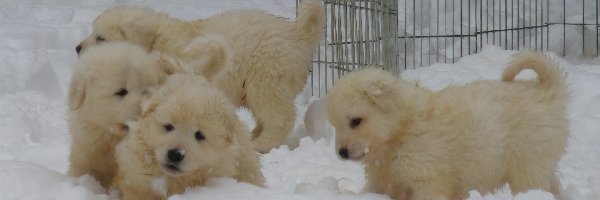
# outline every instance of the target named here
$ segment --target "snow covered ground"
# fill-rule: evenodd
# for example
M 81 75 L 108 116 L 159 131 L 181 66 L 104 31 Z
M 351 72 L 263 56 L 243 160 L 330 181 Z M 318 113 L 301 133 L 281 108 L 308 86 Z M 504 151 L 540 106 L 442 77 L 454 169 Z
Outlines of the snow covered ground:
M 30 0 L 0 1 L 0 191 L 0 200 L 27 199 L 100 199 L 114 199 L 114 192 L 104 190 L 89 176 L 74 178 L 66 176 L 68 150 L 70 141 L 67 133 L 65 96 L 71 73 L 71 65 L 76 58 L 74 47 L 89 33 L 91 21 L 103 10 L 117 3 L 141 3 L 136 0 L 125 1 L 107 0 L 56 0 L 52 1 Z M 331 129 L 326 125 L 318 105 L 308 111 L 313 126 L 305 126 L 304 115 L 307 108 L 316 98 L 302 94 L 297 98 L 298 116 L 296 127 L 287 145 L 262 156 L 263 172 L 267 180 L 267 188 L 261 188 L 227 179 L 213 179 L 206 186 L 188 189 L 184 194 L 171 197 L 176 200 L 197 199 L 283 199 L 287 200 L 346 199 L 385 200 L 388 196 L 375 194 L 356 194 L 365 183 L 363 168 L 359 163 L 338 160 L 331 139 Z M 568 70 L 568 81 L 572 96 L 568 116 L 571 121 L 571 134 L 567 151 L 560 163 L 558 172 L 562 184 L 563 200 L 600 200 L 600 86 L 600 66 L 586 65 L 573 65 L 559 58 L 554 58 Z M 503 68 L 513 52 L 501 50 L 495 47 L 487 47 L 484 51 L 476 55 L 465 57 L 453 65 L 436 64 L 432 67 L 406 71 L 401 77 L 408 79 L 421 80 L 424 85 L 433 89 L 439 89 L 454 84 L 464 84 L 477 79 L 498 79 Z M 171 14 L 176 17 L 187 19 L 209 16 L 228 9 L 243 8 L 262 9 L 281 16 L 294 18 L 295 0 L 223 0 L 219 1 L 203 0 L 183 0 L 175 2 L 153 0 L 142 3 Z M 531 191 L 513 196 L 504 189 L 492 195 L 485 195 L 472 191 L 469 200 L 546 200 L 559 199 L 544 191 Z M 246 111 L 240 111 L 240 116 L 252 126 L 252 120 Z M 532 78 L 534 73 L 523 73 L 521 78 Z

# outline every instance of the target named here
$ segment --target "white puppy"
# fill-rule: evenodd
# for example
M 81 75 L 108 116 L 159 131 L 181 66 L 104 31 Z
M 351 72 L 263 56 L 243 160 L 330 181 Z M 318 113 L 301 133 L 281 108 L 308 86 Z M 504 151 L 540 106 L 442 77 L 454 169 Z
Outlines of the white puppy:
M 536 189 L 546 190 L 557 194 L 559 190 L 559 183 L 555 173 L 559 159 L 565 150 L 568 131 L 565 108 L 567 99 L 563 72 L 545 56 L 533 53 L 527 53 L 517 56 L 504 72 L 502 81 L 478 81 L 462 86 L 451 87 L 435 92 L 397 78 L 382 70 L 368 69 L 353 73 L 341 78 L 331 90 L 326 101 L 328 119 L 336 129 L 336 146 L 339 156 L 345 159 L 360 160 L 365 163 L 368 182 L 366 190 L 370 192 L 385 193 L 398 200 L 421 200 L 464 199 L 468 191 L 475 189 L 483 193 L 490 192 L 508 182 L 513 193 Z M 538 75 L 538 80 L 514 81 L 514 77 L 524 69 L 533 69 Z
M 136 119 L 140 112 L 141 99 L 149 93 L 149 89 L 160 84 L 167 75 L 162 71 L 158 54 L 149 54 L 143 49 L 135 45 L 120 42 L 101 45 L 90 49 L 82 54 L 75 67 L 68 94 L 68 101 L 69 131 L 72 139 L 71 144 L 71 152 L 69 156 L 70 165 L 68 174 L 75 176 L 89 174 L 95 178 L 105 187 L 110 185 L 116 172 L 116 162 L 114 156 L 114 147 L 122 139 L 128 128 L 125 123 L 130 120 Z
M 250 141 L 249 131 L 237 117 L 234 107 L 226 97 L 216 88 L 207 83 L 202 77 L 190 75 L 174 75 L 169 77 L 167 81 L 152 97 L 148 102 L 144 103 L 142 114 L 136 125 L 132 125 L 131 134 L 117 146 L 116 152 L 119 168 L 114 185 L 121 190 L 123 200 L 154 199 L 163 199 L 174 194 L 182 193 L 186 188 L 201 185 L 210 177 L 229 177 L 260 186 L 263 186 L 264 179 L 260 170 L 260 163 L 257 152 Z M 152 183 L 163 178 L 164 188 L 156 188 Z

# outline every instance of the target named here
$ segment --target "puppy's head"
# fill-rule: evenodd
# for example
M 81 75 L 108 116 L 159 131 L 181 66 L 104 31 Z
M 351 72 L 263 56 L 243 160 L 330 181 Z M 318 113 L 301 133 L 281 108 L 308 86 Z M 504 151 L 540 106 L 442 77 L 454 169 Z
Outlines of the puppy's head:
M 344 159 L 360 160 L 368 153 L 370 148 L 380 144 L 388 138 L 394 122 L 394 114 L 399 108 L 398 99 L 399 93 L 395 86 L 396 82 L 396 78 L 383 70 L 375 69 L 367 69 L 349 74 L 338 80 L 334 86 L 330 91 L 326 98 L 326 106 L 328 119 L 336 130 L 336 149 L 338 156 Z
M 78 114 L 78 118 L 113 131 L 117 131 L 121 128 L 126 128 L 125 122 L 136 119 L 141 110 L 141 101 L 143 97 L 149 94 L 151 89 L 163 82 L 167 75 L 160 67 L 157 54 L 149 54 L 137 46 L 125 43 L 112 43 L 97 46 L 82 55 L 76 64 L 71 82 L 68 96 L 69 106 L 69 112 Z
M 151 148 L 156 160 L 165 174 L 172 176 L 179 176 L 193 173 L 201 169 L 208 170 L 214 167 L 224 167 L 223 162 L 235 165 L 233 161 L 237 155 L 238 147 L 236 136 L 245 130 L 243 125 L 235 113 L 233 106 L 222 93 L 198 76 L 188 75 L 172 75 L 167 81 L 152 97 L 148 102 L 144 103 L 139 129 L 145 143 Z
M 156 37 L 156 31 L 158 28 L 160 19 L 167 17 L 166 14 L 159 13 L 151 9 L 143 7 L 126 6 L 122 5 L 108 9 L 95 19 L 92 26 L 92 33 L 76 47 L 76 52 L 79 54 L 91 47 L 102 43 L 118 41 L 127 41 L 142 46 L 148 51 L 150 51 Z

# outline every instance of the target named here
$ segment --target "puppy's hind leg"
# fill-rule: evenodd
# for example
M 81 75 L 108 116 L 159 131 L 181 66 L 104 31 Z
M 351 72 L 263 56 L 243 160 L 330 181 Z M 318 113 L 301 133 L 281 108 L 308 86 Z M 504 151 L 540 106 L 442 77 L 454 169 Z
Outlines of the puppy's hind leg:
M 524 192 L 534 189 L 540 189 L 545 191 L 552 192 L 558 198 L 559 192 L 559 183 L 554 173 L 555 172 L 554 168 L 545 166 L 556 166 L 554 165 L 549 165 L 543 166 L 537 165 L 531 166 L 529 166 L 512 169 L 508 176 L 508 182 L 511 189 L 512 193 L 516 195 L 517 193 Z M 536 161 L 539 162 L 545 162 L 543 161 Z
M 262 153 L 266 153 L 271 149 L 280 146 L 291 131 L 295 121 L 295 117 L 294 97 L 291 97 L 283 92 L 275 90 L 269 90 L 270 87 L 265 87 L 260 89 L 248 87 L 247 103 L 257 122 L 257 126 L 253 131 L 253 141 L 257 150 Z

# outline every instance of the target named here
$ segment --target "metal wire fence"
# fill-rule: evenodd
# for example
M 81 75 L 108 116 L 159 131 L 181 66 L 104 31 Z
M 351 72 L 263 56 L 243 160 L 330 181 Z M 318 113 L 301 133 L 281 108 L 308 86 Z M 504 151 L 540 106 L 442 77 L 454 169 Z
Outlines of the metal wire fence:
M 315 57 L 309 84 L 311 95 L 323 96 L 329 87 L 334 84 L 336 79 L 351 71 L 368 66 L 377 66 L 398 73 L 404 70 L 429 66 L 435 63 L 453 63 L 464 56 L 480 52 L 485 45 L 494 45 L 513 50 L 529 49 L 540 51 L 551 51 L 564 56 L 582 56 L 595 57 L 599 55 L 600 49 L 599 0 L 380 0 L 322 0 L 325 6 L 326 25 L 323 32 L 323 39 Z

